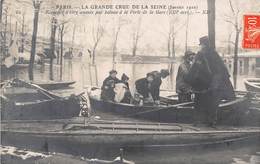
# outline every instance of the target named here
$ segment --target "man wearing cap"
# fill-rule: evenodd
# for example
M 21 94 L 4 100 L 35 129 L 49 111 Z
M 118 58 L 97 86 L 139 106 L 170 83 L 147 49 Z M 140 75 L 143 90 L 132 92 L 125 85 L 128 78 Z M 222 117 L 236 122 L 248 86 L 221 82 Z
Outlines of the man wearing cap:
M 193 59 L 193 58 L 195 55 L 195 53 L 191 51 L 186 51 L 184 56 L 183 58 L 183 62 L 179 65 L 178 72 L 176 78 L 176 92 L 178 95 L 178 99 L 179 103 L 187 102 L 191 101 L 191 94 L 192 90 L 191 85 L 186 82 L 186 78 L 189 72 Z
M 151 88 L 151 92 L 153 99 L 155 103 L 155 104 L 159 105 L 160 103 L 160 88 L 162 81 L 162 79 L 167 78 L 165 77 L 169 76 L 169 71 L 166 69 L 161 69 L 160 73 L 159 71 L 157 71 L 149 72 L 154 76 L 154 80 L 152 81 Z
M 210 47 L 209 38 L 205 36 L 199 39 L 200 43 L 201 49 L 195 57 L 195 60 L 190 69 L 189 74 L 189 80 L 187 80 L 191 85 L 195 93 L 195 108 L 198 114 L 196 118 L 196 122 L 206 121 L 204 122 L 211 126 L 216 126 L 217 116 L 217 110 L 221 99 L 231 100 L 235 98 L 234 90 L 231 83 L 229 79 L 230 76 L 226 67 L 222 59 L 214 49 Z
M 115 96 L 114 87 L 115 89 L 115 84 L 119 82 L 120 80 L 116 77 L 117 73 L 117 71 L 116 70 L 112 70 L 109 72 L 109 76 L 103 81 L 103 84 L 101 88 L 101 99 L 107 101 L 114 101 Z

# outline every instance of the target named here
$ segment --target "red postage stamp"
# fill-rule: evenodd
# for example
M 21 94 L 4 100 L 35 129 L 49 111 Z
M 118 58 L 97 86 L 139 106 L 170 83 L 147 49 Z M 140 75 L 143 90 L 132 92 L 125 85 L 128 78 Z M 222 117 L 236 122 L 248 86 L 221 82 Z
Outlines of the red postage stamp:
M 244 15 L 244 21 L 243 44 L 243 48 L 252 49 L 260 49 L 260 15 Z

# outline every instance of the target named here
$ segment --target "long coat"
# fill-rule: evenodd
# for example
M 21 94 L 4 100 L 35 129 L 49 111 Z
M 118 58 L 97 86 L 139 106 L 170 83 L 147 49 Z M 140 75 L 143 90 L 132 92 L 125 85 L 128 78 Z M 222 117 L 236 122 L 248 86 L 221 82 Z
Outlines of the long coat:
M 234 91 L 233 87 L 229 78 L 230 76 L 226 67 L 223 61 L 216 51 L 208 48 L 204 48 L 196 55 L 194 64 L 191 67 L 188 77 L 186 81 L 191 84 L 191 85 L 195 91 L 211 90 L 220 92 L 220 97 L 224 99 L 234 99 L 235 97 Z
M 108 76 L 103 82 L 103 84 L 101 88 L 101 99 L 105 100 L 106 101 L 114 101 L 115 96 L 114 87 L 115 89 L 115 84 L 119 82 L 120 80 L 116 78 L 114 78 L 110 76 Z
M 154 79 L 151 84 L 151 94 L 153 98 L 153 100 L 160 100 L 160 87 L 162 83 L 161 76 L 160 72 L 156 71 L 150 72 L 152 75 L 153 73 Z
M 189 74 L 189 81 L 193 89 L 198 92 L 195 93 L 195 107 L 198 112 L 195 116 L 196 122 L 203 122 L 211 124 L 209 125 L 214 125 L 217 120 L 217 112 L 219 103 L 221 99 L 226 99 L 231 100 L 235 98 L 234 90 L 231 83 L 229 79 L 229 74 L 227 69 L 223 61 L 216 51 L 209 48 L 204 48 L 196 55 L 194 63 L 191 67 Z
M 176 93 L 183 94 L 190 93 L 191 91 L 191 87 L 185 80 L 189 72 L 191 66 L 187 61 L 183 61 L 185 62 L 181 63 L 178 69 L 177 75 L 176 78 Z
M 146 78 L 142 78 L 138 80 L 135 82 L 136 91 L 144 97 L 144 98 L 148 98 L 150 93 L 151 93 L 151 86 L 147 80 Z
M 220 94 L 220 98 L 223 99 L 231 100 L 235 99 L 235 96 L 234 89 L 229 78 L 230 78 L 230 75 L 228 71 L 226 66 L 225 66 L 224 62 L 217 52 L 213 50 L 206 50 L 208 49 L 204 50 L 207 51 L 204 53 L 210 53 L 210 55 L 205 55 L 209 65 L 209 67 L 212 73 L 212 80 L 210 84 L 210 89 L 215 90 L 217 90 Z

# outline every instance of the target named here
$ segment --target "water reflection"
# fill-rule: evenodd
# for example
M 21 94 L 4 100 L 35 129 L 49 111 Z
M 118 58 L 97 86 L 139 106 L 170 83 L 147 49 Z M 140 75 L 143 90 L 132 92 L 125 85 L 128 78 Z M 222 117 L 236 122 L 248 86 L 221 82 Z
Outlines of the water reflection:
M 179 63 L 167 63 L 155 64 L 153 63 L 149 64 L 145 64 L 137 63 L 139 64 L 125 63 L 117 63 L 113 65 L 109 57 L 101 57 L 97 58 L 96 65 L 91 65 L 89 59 L 84 58 L 68 59 L 64 59 L 62 67 L 62 76 L 59 74 L 61 73 L 60 69 L 61 69 L 60 65 L 54 64 L 53 68 L 54 76 L 54 80 L 73 80 L 77 82 L 74 87 L 81 90 L 84 86 L 95 85 L 102 85 L 102 81 L 108 76 L 108 72 L 114 67 L 118 72 L 118 78 L 120 78 L 123 73 L 127 74 L 130 78 L 129 84 L 132 88 L 136 79 L 140 78 L 145 77 L 146 73 L 156 70 L 165 69 L 169 69 L 170 75 L 168 78 L 164 79 L 161 88 L 166 89 L 175 90 L 175 80 Z M 28 69 L 29 68 L 25 67 L 16 66 L 12 68 L 7 70 L 2 70 L 2 80 L 14 78 L 20 78 L 28 80 Z M 50 64 L 46 63 L 42 65 L 36 65 L 34 69 L 34 76 L 35 80 L 49 80 L 49 65 Z M 238 89 L 244 90 L 243 78 L 250 77 L 255 77 L 260 75 L 260 71 L 255 70 L 254 68 L 254 72 L 250 71 L 245 75 L 245 71 L 241 71 L 242 73 L 238 75 Z

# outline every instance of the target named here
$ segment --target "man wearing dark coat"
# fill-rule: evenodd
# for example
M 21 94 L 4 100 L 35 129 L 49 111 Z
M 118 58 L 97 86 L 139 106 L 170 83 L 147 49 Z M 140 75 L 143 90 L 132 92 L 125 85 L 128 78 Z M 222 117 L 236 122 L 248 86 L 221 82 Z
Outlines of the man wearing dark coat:
M 149 73 L 148 73 L 145 78 L 142 78 L 136 81 L 135 84 L 136 89 L 137 93 L 141 95 L 144 101 L 144 103 L 153 103 L 151 99 L 152 99 L 151 90 L 152 80 L 153 82 L 154 78 L 153 74 Z
M 159 105 L 160 103 L 160 88 L 162 81 L 162 79 L 167 78 L 165 77 L 169 76 L 169 71 L 166 69 L 161 69 L 160 73 L 159 71 L 154 71 L 149 73 L 153 74 L 154 78 L 153 82 L 152 80 L 151 91 L 152 97 L 154 100 L 155 104 Z
M 116 77 L 117 73 L 117 71 L 116 70 L 112 70 L 109 72 L 109 76 L 103 81 L 103 84 L 101 88 L 101 99 L 107 101 L 114 101 L 115 96 L 114 87 L 115 89 L 115 84 L 119 82 L 120 80 Z
M 230 100 L 235 99 L 234 89 L 229 79 L 230 76 L 226 67 L 223 61 L 216 51 L 210 47 L 209 40 L 207 36 L 203 36 L 205 37 L 200 38 L 200 43 L 201 49 L 196 56 L 194 62 L 191 67 L 189 74 L 189 78 L 187 80 L 191 85 L 195 93 L 195 108 L 198 113 L 196 120 L 197 123 L 201 122 L 206 123 L 210 126 L 215 126 L 217 119 L 217 112 L 220 101 L 222 99 Z
M 183 61 L 179 66 L 176 78 L 176 92 L 178 95 L 178 102 L 181 103 L 193 101 L 191 99 L 192 88 L 190 84 L 189 84 L 185 81 L 190 69 L 195 53 L 190 51 L 186 51 L 184 57 L 183 56 Z

